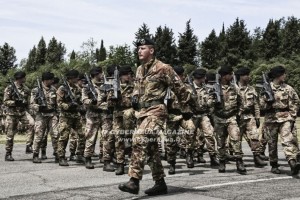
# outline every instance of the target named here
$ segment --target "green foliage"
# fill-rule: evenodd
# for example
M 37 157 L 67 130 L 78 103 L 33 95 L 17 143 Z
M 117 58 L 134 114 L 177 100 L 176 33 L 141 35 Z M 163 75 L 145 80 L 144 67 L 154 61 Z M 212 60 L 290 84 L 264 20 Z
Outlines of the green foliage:
M 58 66 L 56 65 L 64 60 L 64 56 L 66 52 L 65 46 L 60 42 L 57 42 L 57 41 L 54 36 L 49 42 L 48 45 L 46 57 L 46 61 L 50 64 L 54 65 L 52 66 Z
M 36 66 L 44 65 L 46 62 L 46 56 L 47 50 L 45 41 L 43 37 L 42 37 L 39 42 L 37 46 L 36 52 L 36 56 L 35 61 Z
M 263 42 L 262 51 L 266 60 L 268 60 L 279 55 L 280 53 L 281 40 L 280 35 L 280 30 L 281 20 L 275 20 L 275 22 L 272 18 L 269 22 L 263 35 L 262 42 Z
M 15 53 L 15 49 L 9 45 L 9 44 L 5 42 L 3 46 L 0 46 L 0 72 L 4 75 L 6 75 L 9 69 L 12 69 L 16 67 L 15 63 L 17 59 L 16 58 Z
M 219 56 L 219 52 L 220 46 L 218 38 L 214 29 L 213 29 L 211 33 L 209 35 L 201 44 L 200 54 L 201 58 L 201 65 L 209 69 L 213 69 L 217 68 L 218 64 Z
M 283 57 L 290 58 L 292 55 L 300 53 L 300 23 L 299 19 L 298 19 L 293 16 L 291 17 L 289 17 L 284 26 L 284 28 L 282 32 L 283 36 L 282 37 L 282 50 L 283 50 L 281 54 Z
M 75 60 L 76 59 L 76 55 L 74 50 L 73 50 L 70 56 L 70 60 Z
M 106 60 L 107 54 L 105 46 L 104 48 L 103 40 L 101 40 L 101 43 L 99 53 L 99 59 L 96 61 L 98 62 Z

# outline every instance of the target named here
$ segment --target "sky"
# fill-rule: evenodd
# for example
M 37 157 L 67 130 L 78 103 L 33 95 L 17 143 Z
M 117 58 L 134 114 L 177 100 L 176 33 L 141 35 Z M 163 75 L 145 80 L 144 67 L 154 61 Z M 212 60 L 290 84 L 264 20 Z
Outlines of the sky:
M 68 54 L 73 50 L 80 51 L 82 43 L 92 38 L 97 41 L 99 48 L 101 39 L 104 41 L 104 45 L 107 49 L 111 45 L 122 45 L 127 44 L 132 46 L 135 36 L 134 34 L 143 23 L 147 24 L 152 34 L 154 34 L 157 27 L 165 25 L 173 30 L 177 42 L 179 33 L 185 32 L 186 22 L 191 18 L 191 27 L 201 43 L 214 28 L 218 34 L 224 22 L 225 28 L 229 27 L 234 22 L 237 17 L 245 21 L 248 30 L 251 32 L 257 27 L 265 28 L 270 19 L 279 19 L 283 17 L 295 16 L 296 18 L 300 18 L 300 1 L 296 0 L 187 0 L 8 0 L 0 0 L 0 46 L 6 42 L 16 49 L 17 63 L 23 58 L 27 58 L 30 49 L 37 44 L 43 35 L 47 44 L 53 36 L 64 44 Z

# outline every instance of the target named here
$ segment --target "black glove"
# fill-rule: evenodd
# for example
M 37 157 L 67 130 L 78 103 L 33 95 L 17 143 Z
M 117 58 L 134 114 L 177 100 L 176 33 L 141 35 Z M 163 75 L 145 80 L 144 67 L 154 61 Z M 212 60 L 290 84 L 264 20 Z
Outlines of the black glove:
M 40 104 L 39 108 L 39 112 L 42 112 L 46 110 L 47 108 L 47 106 L 41 106 Z
M 255 119 L 257 128 L 261 127 L 260 126 L 260 120 L 261 119 L 257 118 Z
M 133 96 L 131 100 L 132 106 L 134 110 L 138 110 L 139 109 L 138 96 L 134 95 L 136 96 Z
M 94 100 L 94 98 L 91 102 L 92 105 L 97 105 L 97 100 Z
M 75 103 L 71 103 L 69 107 L 69 110 L 76 110 L 78 106 L 78 104 L 74 102 Z
M 22 100 L 15 100 L 15 105 L 18 107 L 22 107 L 24 104 Z
M 183 118 L 184 120 L 188 120 L 192 118 L 193 117 L 193 113 L 182 113 Z

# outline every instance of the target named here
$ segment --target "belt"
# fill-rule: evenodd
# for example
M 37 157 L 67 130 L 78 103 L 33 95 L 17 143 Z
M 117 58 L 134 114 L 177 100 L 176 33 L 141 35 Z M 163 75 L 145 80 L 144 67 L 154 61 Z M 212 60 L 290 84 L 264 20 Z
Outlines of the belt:
M 289 108 L 281 108 L 277 109 L 272 109 L 272 111 L 276 113 L 277 112 L 285 112 L 289 111 Z
M 143 102 L 139 103 L 139 108 L 147 108 L 158 105 L 163 104 L 163 102 L 159 100 L 152 100 L 154 101 Z
M 233 110 L 229 112 L 223 111 L 221 111 L 215 112 L 215 115 L 220 118 L 229 118 L 233 116 L 237 115 L 237 110 Z

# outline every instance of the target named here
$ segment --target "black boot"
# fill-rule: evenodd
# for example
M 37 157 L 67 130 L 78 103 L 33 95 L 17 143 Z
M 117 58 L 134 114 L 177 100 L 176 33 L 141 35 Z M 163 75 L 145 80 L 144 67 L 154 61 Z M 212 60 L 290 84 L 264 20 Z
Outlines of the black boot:
M 263 152 L 261 153 L 259 154 L 261 155 L 259 155 L 262 160 L 267 161 L 269 160 L 269 157 L 264 154 L 266 153 Z
M 169 169 L 168 174 L 171 175 L 175 174 L 175 166 L 176 162 L 174 161 L 169 161 L 170 166 Z
M 187 154 L 186 155 L 186 163 L 188 168 L 194 168 L 193 154 L 193 150 L 188 150 Z
M 10 152 L 6 152 L 5 159 L 5 161 L 14 161 L 14 159 L 11 154 Z
M 110 164 L 110 161 L 104 161 L 103 171 L 110 172 L 114 172 L 115 171 L 114 167 Z
M 210 155 L 210 163 L 211 167 L 215 167 L 219 166 L 219 163 L 216 157 L 216 155 Z
M 32 146 L 30 145 L 26 145 L 26 149 L 25 152 L 26 154 L 30 154 L 33 153 Z
M 86 157 L 85 160 L 85 167 L 88 169 L 94 169 L 94 166 L 91 161 L 91 157 Z
M 297 163 L 295 159 L 291 159 L 293 160 L 289 160 L 289 162 L 288 162 L 290 166 L 291 170 L 291 175 L 298 175 L 300 168 L 300 163 Z
M 139 190 L 139 179 L 134 178 L 130 178 L 130 179 L 127 183 L 123 184 L 120 184 L 119 187 L 120 190 L 126 192 L 134 194 L 138 194 Z
M 219 172 L 220 173 L 225 173 L 226 165 L 226 160 L 220 160 L 219 165 L 219 170 L 218 168 Z
M 206 161 L 203 157 L 203 153 L 198 153 L 197 160 L 198 163 L 206 163 Z
M 59 160 L 59 165 L 62 166 L 69 166 L 69 165 L 65 157 L 60 157 Z
M 46 149 L 42 149 L 41 152 L 41 159 L 43 160 L 47 159 L 46 153 Z
M 120 163 L 122 164 L 117 164 L 117 168 L 115 174 L 118 175 L 123 175 L 124 173 L 124 164 Z
M 255 167 L 260 168 L 261 168 L 267 165 L 267 163 L 263 161 L 259 154 L 258 155 L 254 155 L 254 161 Z
M 77 155 L 76 158 L 76 163 L 85 163 L 84 157 L 81 155 Z
M 146 194 L 150 196 L 152 196 L 166 194 L 168 193 L 167 185 L 166 184 L 164 178 L 160 178 L 162 179 L 155 181 L 155 185 L 151 188 L 146 190 L 145 193 Z
M 33 153 L 33 163 L 41 163 L 41 161 L 39 157 L 39 154 L 37 153 Z
M 75 153 L 71 153 L 69 157 L 69 161 L 75 161 Z
M 59 158 L 57 153 L 53 153 L 53 154 L 55 158 L 55 163 L 59 163 Z
M 272 168 L 271 167 L 271 172 L 274 174 L 281 174 L 281 171 L 277 168 L 279 168 L 279 166 L 277 162 L 270 162 L 270 164 Z
M 244 168 L 244 164 L 242 158 L 237 158 L 236 160 L 237 172 L 242 175 L 245 175 L 246 173 L 247 172 L 245 166 Z

